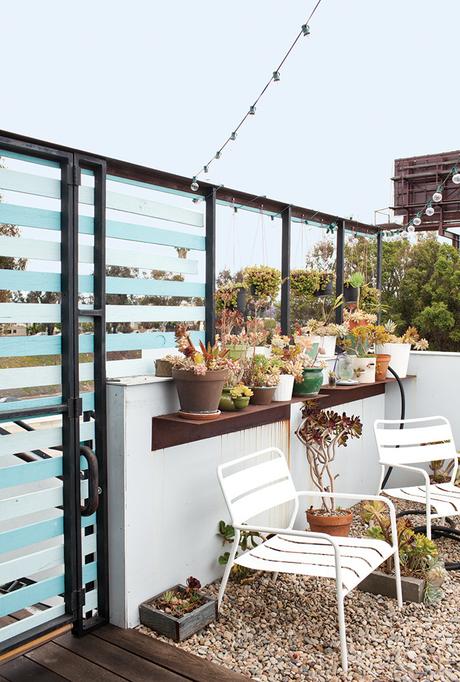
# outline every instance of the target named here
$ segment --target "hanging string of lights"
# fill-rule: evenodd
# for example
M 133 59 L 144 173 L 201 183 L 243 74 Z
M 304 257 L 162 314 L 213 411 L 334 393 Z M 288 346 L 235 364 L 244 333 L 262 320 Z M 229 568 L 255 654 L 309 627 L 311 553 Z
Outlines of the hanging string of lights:
M 219 148 L 213 157 L 193 176 L 191 186 L 192 191 L 198 191 L 199 188 L 198 177 L 203 173 L 207 174 L 211 165 L 216 160 L 220 159 L 223 151 L 229 143 L 236 140 L 239 131 L 249 117 L 255 115 L 257 105 L 272 83 L 280 81 L 280 72 L 286 61 L 289 56 L 301 37 L 310 35 L 310 30 L 309 23 L 323 0 L 317 0 L 316 4 L 292 43 L 279 64 L 275 69 L 268 81 L 242 118 L 226 140 Z
M 424 214 L 429 217 L 433 216 L 435 212 L 434 204 L 442 203 L 444 190 L 450 178 L 455 185 L 460 185 L 460 160 L 458 164 L 453 166 L 443 180 L 437 187 L 431 198 L 427 201 L 422 209 L 418 211 L 416 215 L 411 219 L 407 225 L 394 233 L 390 232 L 383 232 L 384 236 L 392 236 L 392 234 L 401 235 L 406 238 L 415 232 L 416 228 L 422 224 L 422 219 Z

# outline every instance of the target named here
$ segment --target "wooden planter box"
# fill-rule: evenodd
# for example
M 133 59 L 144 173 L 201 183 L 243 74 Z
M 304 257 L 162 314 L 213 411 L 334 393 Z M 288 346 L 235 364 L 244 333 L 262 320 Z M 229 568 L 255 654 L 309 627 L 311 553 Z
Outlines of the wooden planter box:
M 170 638 L 177 642 L 182 641 L 191 636 L 215 620 L 217 616 L 217 600 L 200 593 L 205 601 L 202 605 L 179 618 L 158 609 L 154 605 L 155 601 L 165 593 L 163 592 L 158 595 L 144 602 L 139 606 L 140 620 L 142 624 L 161 634 Z M 170 589 L 173 591 L 176 590 L 185 591 L 185 586 L 179 584 Z
M 357 588 L 363 591 L 389 597 L 396 598 L 396 584 L 395 577 L 378 570 L 372 573 L 359 584 Z M 403 601 L 409 601 L 419 603 L 423 602 L 425 586 L 425 579 L 403 576 L 401 577 Z

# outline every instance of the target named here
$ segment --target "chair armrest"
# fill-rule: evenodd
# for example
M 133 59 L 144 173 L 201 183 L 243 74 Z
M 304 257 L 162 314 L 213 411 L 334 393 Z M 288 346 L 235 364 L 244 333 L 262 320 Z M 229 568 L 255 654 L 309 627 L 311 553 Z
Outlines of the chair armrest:
M 236 530 L 257 532 L 265 534 L 287 535 L 292 536 L 323 539 L 332 545 L 337 553 L 339 552 L 339 546 L 333 537 L 327 534 L 308 531 L 297 530 L 282 528 L 259 526 L 233 524 L 233 526 Z
M 395 468 L 411 471 L 415 472 L 422 475 L 428 488 L 430 484 L 430 480 L 428 474 L 425 470 L 418 467 L 397 463 L 388 463 L 382 461 L 381 464 Z

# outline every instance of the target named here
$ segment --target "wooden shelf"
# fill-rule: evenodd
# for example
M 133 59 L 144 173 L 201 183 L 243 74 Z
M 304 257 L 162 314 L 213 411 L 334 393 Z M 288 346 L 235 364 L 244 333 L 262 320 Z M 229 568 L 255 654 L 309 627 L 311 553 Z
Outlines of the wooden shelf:
M 249 405 L 246 409 L 233 412 L 223 412 L 217 419 L 206 422 L 183 419 L 175 413 L 152 417 L 152 451 L 180 445 L 255 427 L 290 419 L 291 405 L 301 402 L 305 402 L 306 398 L 298 396 L 289 401 L 272 403 L 267 406 Z M 331 387 L 326 385 L 321 388 L 319 395 L 309 399 L 317 401 L 320 407 L 326 408 L 344 404 L 385 393 L 386 384 L 395 382 L 395 379 L 386 379 L 385 381 L 349 386 L 339 386 Z

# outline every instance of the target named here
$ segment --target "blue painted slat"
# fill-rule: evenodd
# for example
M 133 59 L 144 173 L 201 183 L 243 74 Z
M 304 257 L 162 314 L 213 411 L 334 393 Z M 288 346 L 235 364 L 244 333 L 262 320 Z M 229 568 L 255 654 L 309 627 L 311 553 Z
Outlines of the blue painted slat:
M 0 617 L 10 614 L 43 601 L 52 597 L 64 594 L 64 575 L 59 575 L 27 586 L 9 593 L 0 595 Z
M 127 184 L 151 190 L 158 191 L 165 193 L 183 197 L 188 199 L 197 198 L 205 198 L 205 195 L 191 191 L 187 192 L 179 190 L 171 189 L 154 184 L 116 176 L 112 175 L 107 175 L 107 180 L 124 184 Z
M 43 414 L 46 415 L 46 408 L 48 407 L 62 404 L 62 396 L 60 395 L 15 401 L 0 402 L 0 421 L 2 421 L 2 412 L 10 411 L 14 409 L 18 411 L 35 408 L 43 408 Z M 83 411 L 90 410 L 94 410 L 94 392 L 85 392 L 81 394 L 83 405 Z
M 59 355 L 61 352 L 61 335 L 43 336 L 33 335 L 35 336 L 15 337 L 0 337 L 0 357 L 23 357 L 45 355 Z M 81 334 L 79 337 L 79 353 L 92 353 L 94 346 L 92 334 Z
M 61 515 L 45 521 L 36 522 L 6 531 L 0 532 L 0 547 L 2 552 L 9 552 L 15 550 L 62 535 L 64 531 L 63 517 L 61 512 Z
M 63 475 L 63 467 L 62 456 L 57 456 L 52 458 L 5 467 L 0 468 L 0 489 L 51 478 Z
M 141 278 L 107 277 L 106 282 L 107 293 L 135 295 L 150 295 L 188 297 L 205 297 L 205 284 L 179 281 L 168 281 L 157 279 Z M 42 291 L 61 292 L 61 277 L 59 273 L 54 273 L 0 269 L 0 289 L 15 291 Z M 79 279 L 79 293 L 92 293 L 94 284 L 93 275 L 81 275 Z
M 83 566 L 83 584 L 95 581 L 97 578 L 97 562 L 92 562 Z
M 20 226 L 60 231 L 61 227 L 61 212 L 46 209 L 30 207 L 14 204 L 4 203 L 0 205 L 0 223 L 14 224 Z M 90 234 L 94 234 L 94 219 L 89 216 L 79 216 L 79 233 Z
M 113 238 L 128 240 L 167 246 L 182 247 L 203 251 L 205 250 L 205 236 L 191 234 L 133 223 L 128 223 L 117 221 L 107 220 L 107 236 Z
M 175 344 L 175 337 L 174 332 L 146 332 L 144 333 L 136 333 L 122 334 L 124 333 L 108 334 L 106 337 L 107 351 L 126 350 L 137 350 L 150 349 L 173 348 Z M 190 335 L 194 343 L 198 343 L 200 339 L 204 342 L 205 336 L 204 332 L 192 331 Z
M 7 157 L 23 161 L 51 167 L 59 168 L 59 163 L 54 161 L 38 157 L 27 155 L 25 155 L 7 150 L 0 149 L 0 156 Z
M 107 293 L 113 293 L 137 295 L 149 295 L 187 297 L 205 297 L 205 284 L 189 282 L 175 281 L 169 281 L 144 278 L 140 279 L 116 277 L 106 277 L 106 283 Z

